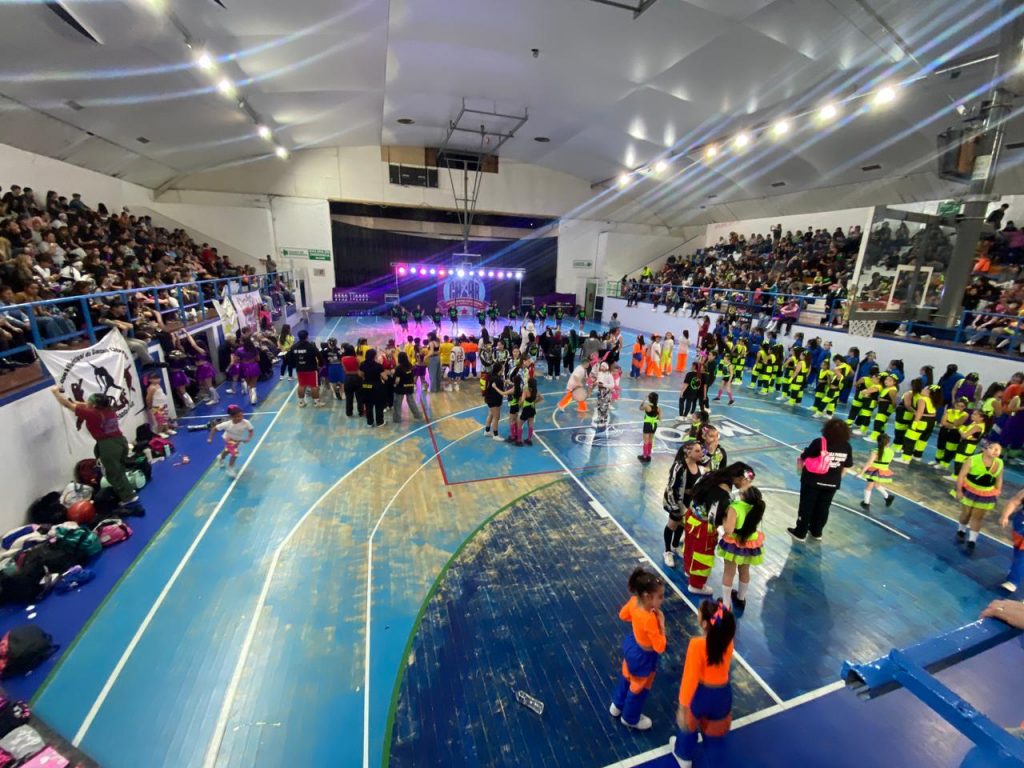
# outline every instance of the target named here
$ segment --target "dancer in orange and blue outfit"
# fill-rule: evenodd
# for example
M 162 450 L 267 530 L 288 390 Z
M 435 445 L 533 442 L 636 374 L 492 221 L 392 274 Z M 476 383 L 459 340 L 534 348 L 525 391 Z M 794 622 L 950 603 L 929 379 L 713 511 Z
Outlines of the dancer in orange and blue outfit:
M 629 578 L 629 591 L 634 595 L 619 612 L 619 619 L 632 623 L 623 640 L 623 652 L 622 675 L 609 709 L 611 716 L 618 717 L 624 726 L 639 730 L 651 729 L 652 721 L 648 716 L 642 714 L 642 709 L 653 682 L 659 657 L 666 649 L 665 621 L 661 606 L 664 599 L 664 583 L 660 576 L 638 567 Z
M 1016 593 L 1024 581 L 1024 490 L 1021 490 L 1011 498 L 1005 507 L 999 522 L 1003 528 L 1010 527 L 1012 532 L 1012 542 L 1013 552 L 1011 566 L 1008 577 L 1001 587 L 1008 592 Z
M 681 768 L 692 768 L 699 734 L 704 736 L 705 752 L 718 748 L 731 727 L 732 694 L 730 680 L 730 669 L 736 625 L 734 615 L 719 602 L 703 601 L 699 609 L 699 617 L 704 636 L 691 639 L 688 646 L 680 688 L 676 735 L 671 738 L 669 743 L 673 757 Z M 709 765 L 713 764 L 711 754 L 707 754 Z

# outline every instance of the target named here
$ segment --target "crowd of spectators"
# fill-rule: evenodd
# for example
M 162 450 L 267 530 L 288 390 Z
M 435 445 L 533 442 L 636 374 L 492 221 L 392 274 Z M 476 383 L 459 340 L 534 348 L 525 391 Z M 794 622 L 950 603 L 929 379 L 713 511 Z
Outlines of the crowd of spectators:
M 734 232 L 711 247 L 704 248 L 687 257 L 670 257 L 665 266 L 656 273 L 645 267 L 638 276 L 621 278 L 620 293 L 630 305 L 643 301 L 677 313 L 680 308 L 688 308 L 692 316 L 697 316 L 707 308 L 769 318 L 795 302 L 797 312 L 808 302 L 807 297 L 821 297 L 825 309 L 822 322 L 841 323 L 843 305 L 862 237 L 861 226 L 851 226 L 845 233 L 840 227 L 832 232 L 812 229 L 783 232 L 781 225 L 775 225 L 769 234 L 751 234 L 748 238 Z
M 179 311 L 200 299 L 213 297 L 213 284 L 197 285 L 196 281 L 237 277 L 243 285 L 254 279 L 255 267 L 236 265 L 207 243 L 197 243 L 182 229 L 170 230 L 155 226 L 150 216 L 132 214 L 127 207 L 112 213 L 102 202 L 91 208 L 77 192 L 69 199 L 52 190 L 40 197 L 30 188 L 13 185 L 0 196 L 0 352 L 14 350 L 32 341 L 30 313 L 34 316 L 40 336 L 53 348 L 89 343 L 80 332 L 87 326 L 85 311 L 96 329 L 115 327 L 132 336 L 130 346 L 143 363 L 148 361 L 147 345 L 164 327 L 195 319 L 199 310 Z M 45 300 L 135 289 L 151 289 L 128 294 L 129 307 L 120 296 L 99 296 L 84 302 L 26 307 L 16 306 Z M 0 357 L 3 371 L 34 359 L 31 350 Z M 287 294 L 284 284 L 275 282 L 272 292 Z M 179 290 L 164 287 L 189 282 Z

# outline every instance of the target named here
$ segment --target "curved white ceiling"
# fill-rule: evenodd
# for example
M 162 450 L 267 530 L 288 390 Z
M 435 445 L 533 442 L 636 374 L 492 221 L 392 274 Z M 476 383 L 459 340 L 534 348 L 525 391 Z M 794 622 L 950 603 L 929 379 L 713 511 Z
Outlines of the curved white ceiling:
M 635 21 L 629 12 L 586 0 L 225 0 L 183 0 L 169 4 L 181 24 L 218 56 L 254 111 L 275 126 L 275 138 L 289 148 L 372 145 L 437 146 L 462 103 L 531 115 L 520 134 L 502 148 L 503 157 L 550 167 L 597 183 L 676 151 L 817 106 L 831 96 L 849 96 L 882 76 L 896 81 L 915 76 L 952 50 L 961 61 L 996 44 L 999 1 L 915 0 L 659 0 Z M 81 39 L 39 4 L 0 4 L 0 93 L 17 102 L 0 111 L 4 141 L 48 154 L 67 156 L 71 139 L 59 131 L 43 136 L 19 110 L 42 112 L 113 144 L 80 151 L 80 165 L 119 166 L 118 175 L 153 186 L 174 176 L 268 154 L 247 116 L 214 91 L 209 78 L 192 66 L 179 28 L 147 9 L 148 0 L 113 0 L 72 6 L 103 41 L 100 45 Z M 644 182 L 644 204 L 659 212 L 692 205 L 710 195 L 763 195 L 779 189 L 789 191 L 901 175 L 931 162 L 937 132 L 956 121 L 950 103 L 975 89 L 982 94 L 992 62 L 965 69 L 955 80 L 947 73 L 914 83 L 885 112 L 848 116 L 826 132 L 810 127 L 769 148 L 759 143 L 742 155 L 680 173 L 685 161 L 674 161 L 671 180 Z M 879 18 L 907 45 L 908 55 Z

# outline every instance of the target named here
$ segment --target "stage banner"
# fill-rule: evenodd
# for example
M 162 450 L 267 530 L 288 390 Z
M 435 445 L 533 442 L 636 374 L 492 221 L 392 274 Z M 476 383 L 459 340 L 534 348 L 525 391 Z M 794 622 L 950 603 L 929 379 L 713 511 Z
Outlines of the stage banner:
M 112 398 L 117 410 L 121 430 L 129 441 L 133 440 L 137 427 L 146 422 L 145 405 L 141 384 L 138 380 L 132 354 L 120 332 L 112 329 L 94 346 L 84 349 L 60 351 L 41 349 L 36 350 L 41 361 L 60 388 L 72 399 L 84 403 L 92 394 L 102 394 Z M 83 422 L 66 409 L 62 409 L 70 454 L 83 457 L 91 456 L 95 442 L 86 430 Z
M 239 328 L 239 321 L 235 308 L 230 299 L 226 298 L 223 302 L 213 299 L 212 302 L 222 323 L 224 335 L 225 339 L 233 339 Z
M 238 323 L 241 328 L 248 328 L 254 332 L 259 331 L 259 312 L 264 300 L 258 290 L 244 293 L 232 294 L 231 299 L 238 317 Z
M 487 309 L 488 303 L 486 286 L 483 280 L 475 277 L 449 277 L 438 285 L 438 303 L 444 313 L 452 306 L 458 307 L 460 316 L 470 316 L 475 315 L 477 311 Z

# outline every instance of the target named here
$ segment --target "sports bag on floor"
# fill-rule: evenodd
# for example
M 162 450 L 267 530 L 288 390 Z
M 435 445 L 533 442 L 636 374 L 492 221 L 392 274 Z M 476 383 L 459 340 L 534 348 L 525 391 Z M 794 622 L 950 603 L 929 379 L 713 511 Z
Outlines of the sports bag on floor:
M 72 528 L 60 527 L 56 529 L 55 544 L 61 549 L 73 557 L 76 563 L 83 565 L 101 552 L 102 546 L 98 536 L 92 531 L 86 528 Z
M 59 753 L 51 746 L 47 746 L 29 760 L 22 764 L 22 768 L 66 768 L 70 765 L 69 760 Z
M 53 643 L 53 637 L 34 624 L 27 624 L 13 629 L 0 639 L 0 677 L 10 677 L 30 671 L 52 655 L 59 647 Z
M 102 472 L 99 462 L 94 458 L 90 458 L 81 460 L 77 462 L 74 470 L 74 480 L 79 483 L 91 485 L 96 488 L 99 484 Z
M 132 530 L 124 521 L 119 518 L 109 518 L 101 521 L 94 526 L 94 531 L 99 538 L 101 544 L 104 548 L 121 542 L 129 538 L 132 534 Z

